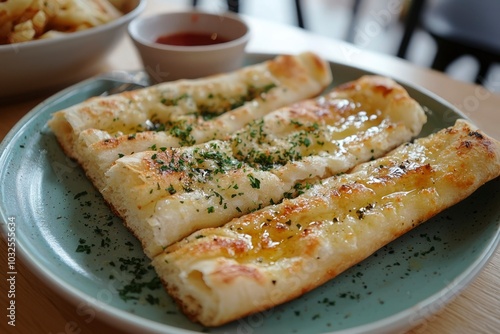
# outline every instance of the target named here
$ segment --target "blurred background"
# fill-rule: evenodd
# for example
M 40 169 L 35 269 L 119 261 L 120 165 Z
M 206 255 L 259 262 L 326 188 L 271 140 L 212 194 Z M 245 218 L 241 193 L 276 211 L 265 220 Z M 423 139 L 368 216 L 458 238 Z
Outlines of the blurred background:
M 347 0 L 243 0 L 239 1 L 229 0 L 167 0 L 181 8 L 195 4 L 200 8 L 211 11 L 222 11 L 230 6 L 243 14 L 299 27 L 321 35 L 351 42 L 361 48 L 391 55 L 398 55 L 420 66 L 432 67 L 439 46 L 443 56 L 455 59 L 451 62 L 447 59 L 445 68 L 439 69 L 458 80 L 479 83 L 495 93 L 500 93 L 500 19 L 493 17 L 499 12 L 490 7 L 500 5 L 500 0 L 481 1 L 449 0 L 427 0 L 423 6 L 421 1 L 399 0 L 371 0 L 367 1 Z M 462 50 L 462 45 L 449 44 L 447 40 L 436 40 L 436 32 L 431 29 L 438 29 L 437 35 L 444 32 L 445 36 L 456 34 L 465 34 L 465 42 L 473 42 L 473 51 L 492 65 L 480 72 L 480 63 L 478 55 L 472 56 L 469 49 Z M 474 22 L 457 22 L 458 29 L 452 25 L 443 23 L 443 19 L 427 12 L 439 1 L 458 10 L 441 9 L 447 15 L 452 14 L 456 16 L 444 20 L 458 20 L 472 18 Z M 402 51 L 401 44 L 409 20 L 415 24 L 406 47 Z M 471 13 L 469 5 L 476 10 L 482 9 L 476 4 L 482 4 L 486 10 L 486 14 Z M 420 6 L 418 18 L 411 10 L 413 2 Z M 297 14 L 297 1 L 300 5 L 302 23 Z M 494 42 L 486 56 L 482 50 L 490 48 L 490 41 Z M 460 56 L 448 54 L 452 51 L 460 51 Z M 482 36 L 488 45 L 480 44 Z M 499 29 L 492 28 L 490 24 L 495 24 Z M 463 9 L 457 9 L 461 1 Z M 491 16 L 493 23 L 487 22 Z

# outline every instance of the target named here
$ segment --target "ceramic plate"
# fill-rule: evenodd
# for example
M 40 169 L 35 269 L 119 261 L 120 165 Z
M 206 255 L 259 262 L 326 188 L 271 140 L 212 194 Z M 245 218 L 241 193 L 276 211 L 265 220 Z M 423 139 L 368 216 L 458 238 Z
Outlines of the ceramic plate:
M 206 328 L 188 321 L 161 287 L 138 242 L 112 213 L 78 166 L 64 155 L 46 124 L 52 112 L 67 107 L 119 85 L 122 79 L 112 76 L 91 79 L 66 89 L 38 106 L 17 124 L 1 145 L 0 171 L 1 221 L 16 217 L 18 247 L 31 266 L 63 294 L 73 299 L 81 317 L 97 314 L 118 326 L 133 331 L 179 333 L 305 333 L 309 334 L 335 332 L 348 333 L 372 333 L 408 329 L 437 311 L 462 290 L 482 268 L 497 247 L 500 237 L 500 178 L 488 183 L 468 198 L 383 248 L 364 261 L 322 286 L 291 302 L 217 328 Z M 452 124 L 461 115 L 451 106 L 421 89 L 405 85 L 411 95 L 425 107 L 428 117 L 422 136 Z M 367 72 L 332 62 L 334 85 L 357 78 Z M 249 55 L 248 63 L 264 60 L 272 55 Z

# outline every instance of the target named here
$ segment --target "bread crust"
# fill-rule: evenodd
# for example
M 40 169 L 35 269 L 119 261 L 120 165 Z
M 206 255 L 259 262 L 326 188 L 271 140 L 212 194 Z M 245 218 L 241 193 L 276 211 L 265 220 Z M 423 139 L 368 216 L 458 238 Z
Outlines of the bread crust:
M 166 249 L 164 253 L 154 258 L 153 265 L 170 293 L 190 318 L 207 326 L 217 326 L 252 313 L 258 312 L 293 299 L 333 278 L 348 268 L 363 260 L 382 247 L 440 212 L 464 199 L 486 182 L 500 176 L 500 143 L 482 133 L 464 120 L 458 120 L 456 125 L 432 135 L 401 146 L 385 157 L 358 166 L 351 173 L 329 178 L 298 197 L 233 220 L 222 227 L 200 230 Z

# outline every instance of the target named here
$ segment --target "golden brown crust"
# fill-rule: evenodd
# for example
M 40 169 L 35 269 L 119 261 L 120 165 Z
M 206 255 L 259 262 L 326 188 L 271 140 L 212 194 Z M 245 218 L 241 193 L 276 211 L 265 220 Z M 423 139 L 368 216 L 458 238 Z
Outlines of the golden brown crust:
M 168 248 L 153 260 L 155 268 L 164 281 L 170 294 L 188 309 L 191 302 L 197 305 L 191 317 L 207 326 L 216 326 L 260 310 L 288 301 L 318 286 L 369 256 L 381 247 L 468 196 L 484 183 L 500 175 L 500 143 L 476 130 L 467 122 L 459 120 L 454 127 L 443 130 L 434 135 L 401 146 L 385 157 L 357 166 L 351 173 L 323 180 L 321 185 L 315 186 L 301 196 L 235 219 L 222 227 L 201 230 Z

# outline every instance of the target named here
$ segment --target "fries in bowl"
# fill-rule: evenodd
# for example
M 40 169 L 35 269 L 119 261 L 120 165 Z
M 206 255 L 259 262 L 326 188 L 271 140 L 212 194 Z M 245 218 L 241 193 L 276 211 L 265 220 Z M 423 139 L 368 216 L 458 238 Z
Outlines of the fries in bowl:
M 46 38 L 53 38 L 59 35 L 87 29 L 107 23 L 123 15 L 109 0 L 7 0 L 0 3 L 0 44 L 8 44 L 17 43 Z

